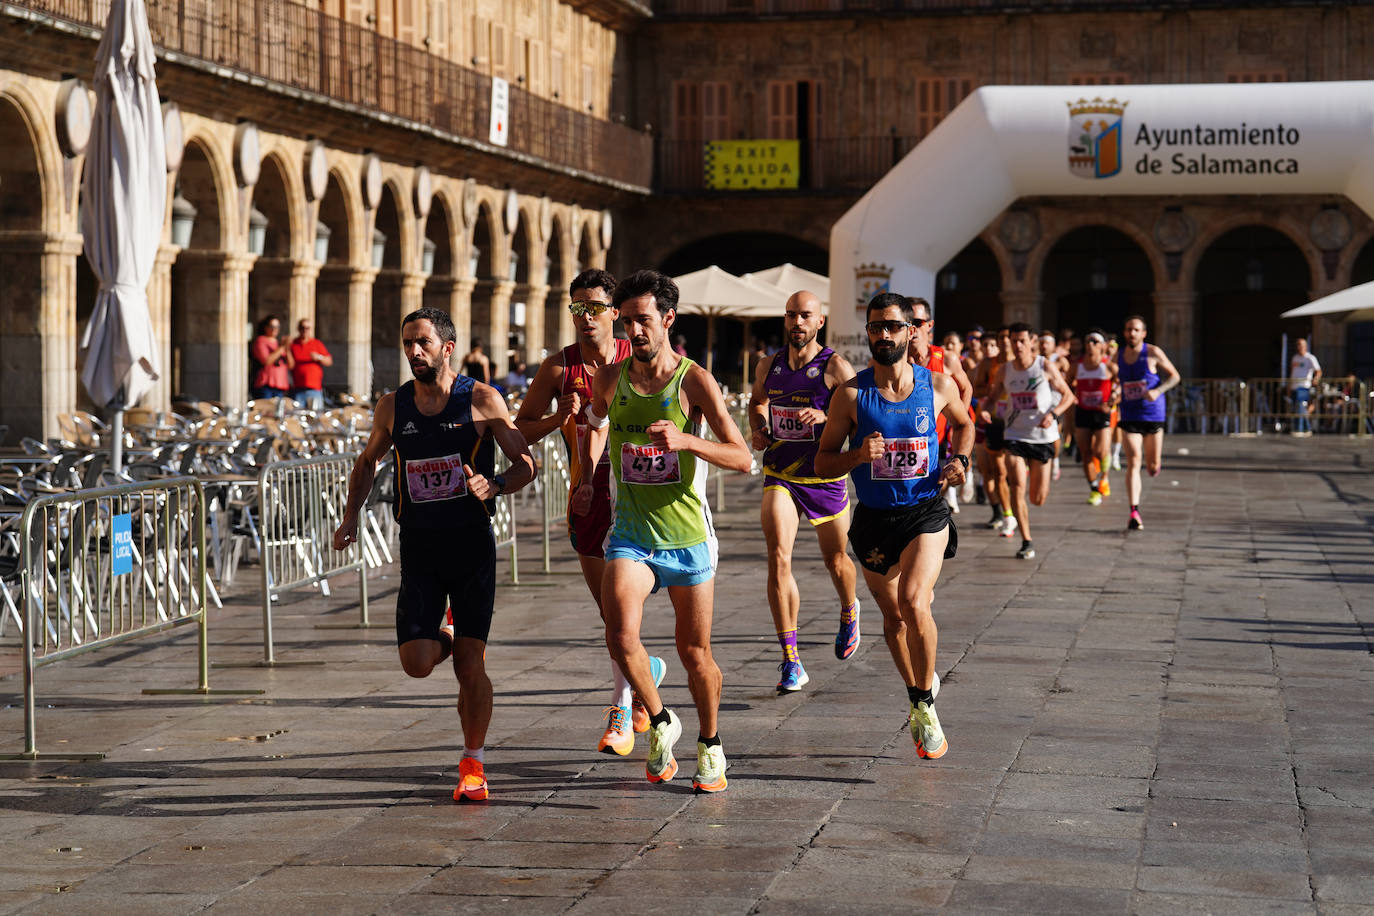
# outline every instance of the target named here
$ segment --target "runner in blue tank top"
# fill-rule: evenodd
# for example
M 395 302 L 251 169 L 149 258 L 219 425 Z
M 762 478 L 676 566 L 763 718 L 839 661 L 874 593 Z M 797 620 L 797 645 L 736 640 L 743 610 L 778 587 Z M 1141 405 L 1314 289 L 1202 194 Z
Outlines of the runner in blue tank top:
M 400 585 L 397 598 L 396 628 L 401 666 L 410 677 L 424 678 L 452 654 L 459 690 L 457 704 L 465 747 L 453 800 L 481 801 L 489 797 L 483 762 L 483 747 L 492 712 L 493 688 L 485 670 L 485 651 L 493 614 L 495 579 L 495 544 L 490 521 L 493 499 L 521 488 L 533 479 L 534 462 L 499 393 L 489 386 L 454 372 L 449 363 L 455 347 L 455 331 L 448 313 L 425 307 L 406 316 L 401 326 L 403 352 L 416 379 L 377 401 L 370 438 L 351 471 L 346 507 L 333 539 L 334 548 L 341 551 L 357 540 L 358 514 L 373 485 L 377 463 L 394 448 L 397 473 L 397 517 L 400 527 Z M 512 463 L 504 475 L 494 473 L 495 444 Z M 454 615 L 446 622 L 446 610 L 451 607 Z
M 864 571 L 865 580 L 884 616 L 884 636 L 910 697 L 909 726 L 920 757 L 942 757 L 948 746 L 935 710 L 937 629 L 929 605 L 944 558 L 953 556 L 958 541 L 947 504 L 940 496 L 942 487 L 961 485 L 966 473 L 975 430 L 954 383 L 948 377 L 911 364 L 906 358 L 914 313 L 911 299 L 885 292 L 868 302 L 866 330 L 875 365 L 836 390 L 832 399 L 815 461 L 817 473 L 827 475 L 851 474 L 860 506 L 855 509 L 850 538 Z M 950 455 L 940 467 L 935 420 L 943 413 L 953 433 Z
M 801 597 L 792 569 L 792 555 L 800 516 L 805 516 L 816 531 L 827 571 L 841 603 L 840 624 L 834 645 L 837 658 L 850 658 L 860 642 L 855 568 L 847 553 L 849 521 L 846 480 L 820 477 L 813 468 L 816 450 L 833 390 L 854 376 L 853 367 L 842 357 L 819 343 L 816 336 L 825 323 L 819 297 L 808 291 L 798 291 L 786 300 L 784 321 L 787 345 L 783 350 L 758 362 L 749 411 L 753 448 L 763 451 L 764 483 L 760 519 L 768 552 L 767 596 L 782 654 L 779 694 L 800 690 L 809 680 L 798 654 L 797 629 Z
M 1138 530 L 1144 527 L 1140 513 L 1142 451 L 1145 464 L 1151 476 L 1157 475 L 1161 468 L 1163 431 L 1166 418 L 1165 392 L 1179 383 L 1180 375 L 1162 349 L 1146 342 L 1147 325 L 1141 316 L 1129 316 L 1124 327 L 1125 344 L 1117 352 L 1118 377 L 1122 391 L 1120 428 L 1126 457 L 1126 487 L 1130 513 L 1127 530 Z

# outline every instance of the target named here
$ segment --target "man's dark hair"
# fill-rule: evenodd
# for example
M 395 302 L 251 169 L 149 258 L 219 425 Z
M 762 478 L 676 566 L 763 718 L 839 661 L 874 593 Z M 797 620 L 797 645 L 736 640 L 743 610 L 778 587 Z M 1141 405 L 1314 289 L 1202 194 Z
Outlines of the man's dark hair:
M 996 335 L 1000 336 L 1002 332 L 1006 332 L 1010 333 L 1011 329 L 1010 325 L 1002 325 L 997 328 Z
M 1133 320 L 1138 320 L 1147 330 L 1149 326 L 1147 320 L 1141 315 L 1137 314 L 1133 314 L 1127 316 L 1123 321 L 1123 329 L 1125 324 L 1127 324 Z
M 633 273 L 616 284 L 612 296 L 612 307 L 619 309 L 625 301 L 649 294 L 653 295 L 656 306 L 661 315 L 666 315 L 668 311 L 676 309 L 679 299 L 679 290 L 672 278 L 655 270 L 649 269 L 642 269 Z
M 926 319 L 933 319 L 933 313 L 930 305 L 928 301 L 921 297 L 907 297 L 912 307 L 912 317 L 915 318 L 915 309 L 919 306 L 924 308 L 924 314 Z
M 895 293 L 888 292 L 878 294 L 871 298 L 867 305 L 866 312 L 866 318 L 870 318 L 874 311 L 883 311 L 894 307 L 900 309 L 904 320 L 909 323 L 914 319 L 913 300 L 905 296 Z
M 580 290 L 604 289 L 608 295 L 613 293 L 617 285 L 615 277 L 607 271 L 601 269 L 591 268 L 580 272 L 571 282 L 569 288 L 570 295 Z
M 409 323 L 420 320 L 429 320 L 433 325 L 440 339 L 441 343 L 456 342 L 456 332 L 449 313 L 442 310 L 430 307 L 423 307 L 408 314 L 402 321 L 402 327 Z M 478 343 L 475 339 L 474 345 Z
M 1014 335 L 1018 333 L 1024 332 L 1035 337 L 1035 332 L 1033 328 L 1030 324 L 1023 322 L 1014 322 L 1007 327 L 1010 334 Z
M 1054 332 L 1048 329 L 1043 329 L 1039 331 L 1037 337 L 1049 337 L 1057 340 L 1056 336 Z

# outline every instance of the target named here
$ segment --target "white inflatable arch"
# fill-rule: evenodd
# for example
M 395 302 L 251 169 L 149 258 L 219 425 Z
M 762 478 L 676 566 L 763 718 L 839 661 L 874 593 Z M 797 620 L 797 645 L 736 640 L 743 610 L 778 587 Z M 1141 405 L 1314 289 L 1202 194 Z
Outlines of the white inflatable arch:
M 872 294 L 886 289 L 933 300 L 935 274 L 1008 206 L 1023 196 L 1282 194 L 1343 194 L 1374 216 L 1374 82 L 1323 82 L 1318 83 L 1020 87 L 984 87 L 975 91 L 833 226 L 830 241 L 831 305 L 827 341 L 858 366 L 868 362 L 863 305 Z

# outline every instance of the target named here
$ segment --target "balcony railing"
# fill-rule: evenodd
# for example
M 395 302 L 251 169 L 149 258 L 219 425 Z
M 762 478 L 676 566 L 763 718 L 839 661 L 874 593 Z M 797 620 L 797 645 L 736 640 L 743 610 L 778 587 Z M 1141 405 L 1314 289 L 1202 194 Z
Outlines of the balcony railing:
M 890 170 L 916 143 L 918 138 L 909 136 L 884 135 L 873 137 L 804 140 L 800 144 L 800 169 L 797 189 L 845 192 L 863 192 Z M 712 191 L 706 180 L 705 143 L 701 141 L 681 141 L 659 139 L 657 188 L 668 191 Z M 721 189 L 718 193 L 738 193 Z
M 924 13 L 929 14 L 1009 11 L 1032 12 L 1066 12 L 1080 10 L 1143 10 L 1163 7 L 1212 9 L 1230 6 L 1317 6 L 1322 0 L 1259 0 L 1253 3 L 1231 4 L 1219 0 L 1048 0 L 654 0 L 653 9 L 656 17 L 746 17 L 796 14 L 807 15 L 846 15 L 866 13 Z
M 204 0 L 147 0 L 149 23 L 155 44 L 162 50 L 234 70 L 275 83 L 484 143 L 490 134 L 491 80 L 489 76 L 288 0 L 235 0 L 229 4 Z M 652 137 L 619 124 L 599 120 L 511 85 L 508 149 L 553 165 L 645 189 L 651 184 Z M 110 0 L 5 0 L 13 5 L 98 29 L 104 26 Z

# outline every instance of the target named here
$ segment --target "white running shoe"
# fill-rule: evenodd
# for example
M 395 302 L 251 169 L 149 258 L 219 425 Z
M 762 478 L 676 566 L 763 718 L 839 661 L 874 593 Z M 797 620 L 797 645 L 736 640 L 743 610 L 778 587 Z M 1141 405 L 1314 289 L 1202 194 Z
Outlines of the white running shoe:
M 949 507 L 952 514 L 958 514 L 960 510 L 957 492 L 955 488 L 949 486 L 944 493 L 944 500 Z
M 1018 529 L 1019 525 L 1014 515 L 1006 515 L 1003 519 L 1000 536 L 1009 538 L 1013 536 L 1014 532 Z

